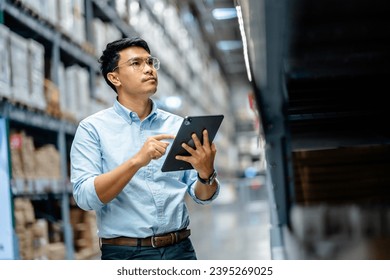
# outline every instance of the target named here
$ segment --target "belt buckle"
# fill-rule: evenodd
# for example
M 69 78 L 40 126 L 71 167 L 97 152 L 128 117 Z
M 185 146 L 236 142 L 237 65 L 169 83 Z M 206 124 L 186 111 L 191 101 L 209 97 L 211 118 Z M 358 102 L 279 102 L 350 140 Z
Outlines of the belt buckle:
M 179 240 L 179 238 L 176 232 L 174 233 L 172 232 L 163 236 L 151 236 L 150 239 L 151 243 L 153 248 L 157 248 L 164 247 L 164 246 L 176 244 Z M 156 244 L 156 239 L 154 238 L 162 238 L 161 243 L 160 245 Z M 168 237 L 170 237 L 170 241 L 168 243 Z
M 151 239 L 151 244 L 153 248 L 158 248 L 167 246 L 169 243 L 163 238 L 166 236 L 152 236 Z M 157 238 L 161 238 L 160 240 Z
M 151 244 L 153 248 L 158 248 L 158 247 L 155 243 L 155 239 L 154 241 L 155 236 L 151 236 Z

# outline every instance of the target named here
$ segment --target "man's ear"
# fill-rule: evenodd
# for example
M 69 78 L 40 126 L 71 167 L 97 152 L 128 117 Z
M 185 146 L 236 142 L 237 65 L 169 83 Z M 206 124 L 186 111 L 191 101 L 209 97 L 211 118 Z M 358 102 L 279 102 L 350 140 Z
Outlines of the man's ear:
M 120 81 L 117 75 L 115 75 L 117 74 L 113 72 L 109 72 L 107 75 L 108 80 L 115 86 L 119 86 L 120 85 Z

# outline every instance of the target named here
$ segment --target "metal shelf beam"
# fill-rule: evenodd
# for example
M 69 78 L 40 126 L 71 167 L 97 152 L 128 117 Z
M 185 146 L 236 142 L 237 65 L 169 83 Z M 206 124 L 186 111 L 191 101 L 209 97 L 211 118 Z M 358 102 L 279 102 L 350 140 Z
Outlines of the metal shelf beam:
M 29 109 L 20 107 L 12 104 L 8 102 L 0 101 L 0 115 L 10 119 L 10 120 L 26 124 L 27 125 L 49 130 L 57 132 L 62 131 L 68 134 L 74 134 L 77 128 L 76 124 L 70 123 L 44 114 L 44 113 L 36 111 L 30 111 Z

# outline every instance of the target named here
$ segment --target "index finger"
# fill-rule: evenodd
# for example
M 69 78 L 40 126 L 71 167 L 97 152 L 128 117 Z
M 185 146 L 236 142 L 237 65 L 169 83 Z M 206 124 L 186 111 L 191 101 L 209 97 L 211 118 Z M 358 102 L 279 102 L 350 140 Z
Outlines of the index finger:
M 167 139 L 171 139 L 175 138 L 175 135 L 169 134 L 161 134 L 153 136 L 154 139 L 159 140 Z

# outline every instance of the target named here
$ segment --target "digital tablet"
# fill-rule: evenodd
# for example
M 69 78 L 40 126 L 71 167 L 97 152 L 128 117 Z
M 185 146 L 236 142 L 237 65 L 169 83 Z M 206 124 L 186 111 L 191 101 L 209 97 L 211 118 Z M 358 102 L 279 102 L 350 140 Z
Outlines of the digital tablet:
M 186 143 L 190 146 L 194 148 L 195 146 L 191 137 L 194 132 L 203 145 L 203 131 L 206 129 L 208 132 L 209 140 L 210 144 L 214 139 L 217 132 L 221 124 L 224 117 L 223 115 L 206 115 L 204 116 L 188 116 L 184 118 L 180 128 L 172 144 L 165 160 L 162 167 L 161 171 L 164 172 L 193 169 L 192 165 L 187 162 L 175 159 L 175 156 L 178 155 L 190 156 L 190 154 L 182 147 L 182 143 Z

